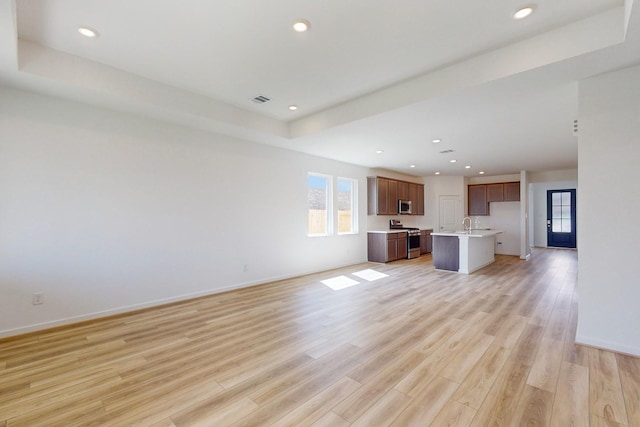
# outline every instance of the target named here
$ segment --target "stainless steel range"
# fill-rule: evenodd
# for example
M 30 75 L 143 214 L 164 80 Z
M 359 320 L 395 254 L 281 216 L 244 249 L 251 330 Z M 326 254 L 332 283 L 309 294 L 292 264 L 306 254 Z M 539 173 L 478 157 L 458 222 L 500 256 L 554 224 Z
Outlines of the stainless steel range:
M 400 220 L 392 219 L 390 221 L 390 229 L 397 230 L 406 231 L 408 235 L 407 238 L 407 258 L 409 259 L 416 258 L 420 256 L 420 229 L 411 227 L 404 227 Z

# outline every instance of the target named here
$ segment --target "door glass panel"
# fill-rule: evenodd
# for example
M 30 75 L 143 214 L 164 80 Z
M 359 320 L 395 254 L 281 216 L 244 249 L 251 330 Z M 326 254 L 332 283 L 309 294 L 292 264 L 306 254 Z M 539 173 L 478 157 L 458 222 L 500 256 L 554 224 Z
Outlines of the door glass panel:
M 571 192 L 559 192 L 552 194 L 552 232 L 557 233 L 571 233 Z
M 563 247 L 576 248 L 576 192 L 573 190 L 547 190 L 547 244 L 551 247 Z

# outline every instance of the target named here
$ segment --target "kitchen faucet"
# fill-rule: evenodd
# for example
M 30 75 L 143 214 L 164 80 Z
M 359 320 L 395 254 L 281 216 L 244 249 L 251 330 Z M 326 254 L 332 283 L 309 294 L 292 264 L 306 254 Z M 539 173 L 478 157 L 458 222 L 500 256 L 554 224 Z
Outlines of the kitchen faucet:
M 471 224 L 471 218 L 469 217 L 464 217 L 462 221 L 462 223 L 464 227 L 465 231 L 471 232 L 472 227 Z M 468 219 L 469 222 L 468 229 L 465 223 Z

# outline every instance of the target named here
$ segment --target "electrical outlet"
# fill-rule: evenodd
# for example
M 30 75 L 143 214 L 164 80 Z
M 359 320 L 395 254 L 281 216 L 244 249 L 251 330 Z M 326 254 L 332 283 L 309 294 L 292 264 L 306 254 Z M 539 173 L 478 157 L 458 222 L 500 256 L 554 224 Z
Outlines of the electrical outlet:
M 249 265 L 245 264 L 243 266 L 243 271 L 246 272 L 248 271 L 248 266 Z
M 32 305 L 40 305 L 44 303 L 44 294 L 42 293 L 34 293 L 32 296 Z

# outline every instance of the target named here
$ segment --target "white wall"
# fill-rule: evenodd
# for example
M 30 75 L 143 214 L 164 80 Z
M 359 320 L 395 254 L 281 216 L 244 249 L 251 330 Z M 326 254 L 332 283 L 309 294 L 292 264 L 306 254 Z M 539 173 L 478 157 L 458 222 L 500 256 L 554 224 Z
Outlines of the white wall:
M 520 174 L 508 174 L 506 175 L 499 175 L 489 176 L 485 175 L 479 176 L 469 177 L 467 181 L 467 185 L 484 184 L 498 183 L 507 182 L 511 182 L 520 181 L 521 177 Z
M 366 257 L 366 168 L 283 150 L 15 90 L 0 87 L 0 336 L 8 335 L 125 310 L 365 261 Z M 360 235 L 307 238 L 306 178 L 309 171 L 359 179 Z M 45 304 L 33 307 L 30 296 L 38 292 L 44 293 Z
M 562 170 L 540 171 L 538 172 L 528 172 L 529 179 L 529 183 L 555 182 L 562 181 L 578 181 L 578 169 L 566 169 Z M 577 138 L 576 143 L 577 145 Z
M 520 243 L 521 239 L 520 232 L 520 208 L 521 202 L 517 201 L 515 202 L 492 202 L 490 205 L 490 216 L 480 216 L 480 228 L 485 227 L 502 230 L 504 232 L 496 236 L 496 242 L 495 253 L 498 254 L 520 256 Z
M 640 356 L 640 281 L 638 277 L 638 258 L 640 251 L 640 169 L 638 165 L 640 154 L 640 67 L 636 66 L 585 80 L 580 83 L 579 118 L 580 125 L 578 166 L 580 189 L 578 198 L 579 296 L 579 309 L 577 342 Z
M 524 260 L 528 260 L 531 254 L 530 247 L 531 249 L 530 241 L 532 237 L 529 227 L 530 220 L 529 217 L 529 208 L 531 204 L 531 199 L 529 189 L 529 173 L 523 169 L 520 173 L 520 237 L 520 258 Z

